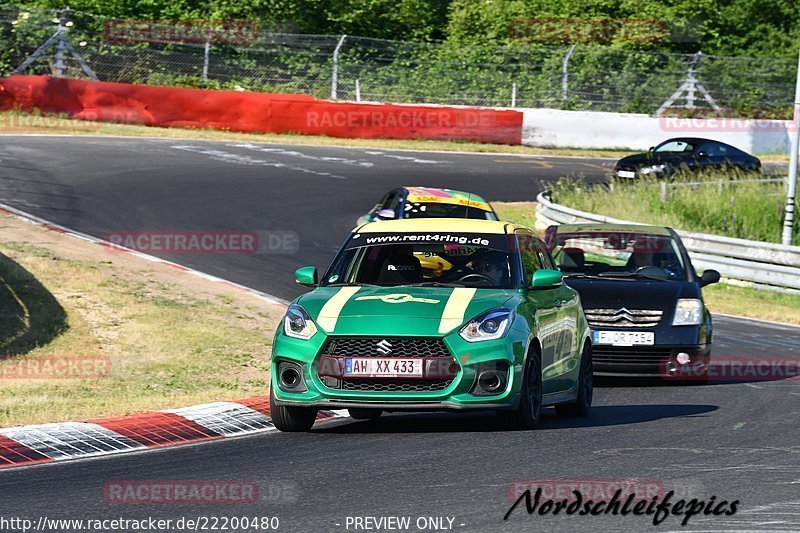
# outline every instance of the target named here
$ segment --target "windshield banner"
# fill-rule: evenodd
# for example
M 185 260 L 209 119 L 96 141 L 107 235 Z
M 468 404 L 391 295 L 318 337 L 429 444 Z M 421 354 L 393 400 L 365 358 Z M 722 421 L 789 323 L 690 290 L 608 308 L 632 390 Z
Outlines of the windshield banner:
M 508 242 L 506 234 L 483 234 L 439 232 L 421 232 L 417 233 L 357 233 L 352 236 L 344 249 L 351 249 L 369 246 L 376 246 L 396 244 L 411 245 L 444 245 L 446 250 L 450 245 L 454 250 L 460 246 L 477 247 L 508 251 Z

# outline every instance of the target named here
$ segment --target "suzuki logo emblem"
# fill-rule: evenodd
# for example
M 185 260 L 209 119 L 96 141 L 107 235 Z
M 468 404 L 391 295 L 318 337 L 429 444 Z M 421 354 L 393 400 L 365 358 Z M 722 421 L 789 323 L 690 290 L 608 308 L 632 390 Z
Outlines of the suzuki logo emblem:
M 392 349 L 392 344 L 385 339 L 384 339 L 377 343 L 376 342 L 376 347 L 377 351 L 383 355 L 387 355 L 391 353 Z

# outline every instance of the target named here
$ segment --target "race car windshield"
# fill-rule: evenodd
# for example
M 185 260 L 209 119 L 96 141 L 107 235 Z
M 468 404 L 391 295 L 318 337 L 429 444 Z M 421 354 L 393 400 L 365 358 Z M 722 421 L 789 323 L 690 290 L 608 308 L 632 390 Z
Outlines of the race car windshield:
M 617 278 L 631 277 L 683 281 L 687 280 L 685 267 L 677 244 L 673 238 L 663 235 L 609 232 L 611 233 L 593 233 L 557 234 L 552 245 L 554 258 L 565 277 L 582 276 Z
M 474 207 L 455 204 L 439 203 L 417 203 L 407 202 L 404 209 L 403 218 L 462 218 L 488 220 L 497 220 L 496 216 L 493 212 Z
M 514 283 L 506 235 L 423 234 L 369 235 L 353 236 L 335 259 L 322 281 L 321 286 L 352 285 L 398 286 L 443 286 L 506 289 L 513 288 Z

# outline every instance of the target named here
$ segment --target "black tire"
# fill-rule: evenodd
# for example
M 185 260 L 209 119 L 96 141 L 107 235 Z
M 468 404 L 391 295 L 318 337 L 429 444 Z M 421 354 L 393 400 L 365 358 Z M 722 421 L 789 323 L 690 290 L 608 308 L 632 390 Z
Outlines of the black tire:
M 581 365 L 577 384 L 578 388 L 578 395 L 575 402 L 556 405 L 556 411 L 559 416 L 566 417 L 584 417 L 588 415 L 591 407 L 593 394 L 593 375 L 592 352 L 591 345 L 587 342 L 584 346 L 581 356 Z
M 523 385 L 520 395 L 520 402 L 518 408 L 513 411 L 497 411 L 497 415 L 503 425 L 511 429 L 530 430 L 535 429 L 538 425 L 541 417 L 542 401 L 541 357 L 537 349 L 531 349 L 526 362 Z
M 348 410 L 350 417 L 356 420 L 375 420 L 381 417 L 383 411 L 381 409 L 369 408 L 350 408 Z
M 310 430 L 316 420 L 317 410 L 309 408 L 289 406 L 276 405 L 272 391 L 270 389 L 270 412 L 273 424 L 279 430 L 285 432 L 306 432 Z

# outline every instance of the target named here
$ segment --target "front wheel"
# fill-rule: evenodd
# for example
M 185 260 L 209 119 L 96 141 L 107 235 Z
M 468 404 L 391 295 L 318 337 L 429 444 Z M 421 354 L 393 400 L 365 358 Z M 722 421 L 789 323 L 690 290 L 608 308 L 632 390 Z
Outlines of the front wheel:
M 537 427 L 540 420 L 542 405 L 542 387 L 541 360 L 538 351 L 532 350 L 527 359 L 522 388 L 520 395 L 520 403 L 516 411 L 498 411 L 497 414 L 503 424 L 513 429 L 531 430 Z
M 310 430 L 316 420 L 317 410 L 303 407 L 287 406 L 276 405 L 272 390 L 270 390 L 270 413 L 274 426 L 279 430 L 285 432 L 306 432 Z
M 556 411 L 559 416 L 570 417 L 584 417 L 588 415 L 592 404 L 593 388 L 593 375 L 592 352 L 591 345 L 587 342 L 584 347 L 581 357 L 581 365 L 577 384 L 578 390 L 578 394 L 576 400 L 572 403 L 556 405 Z

